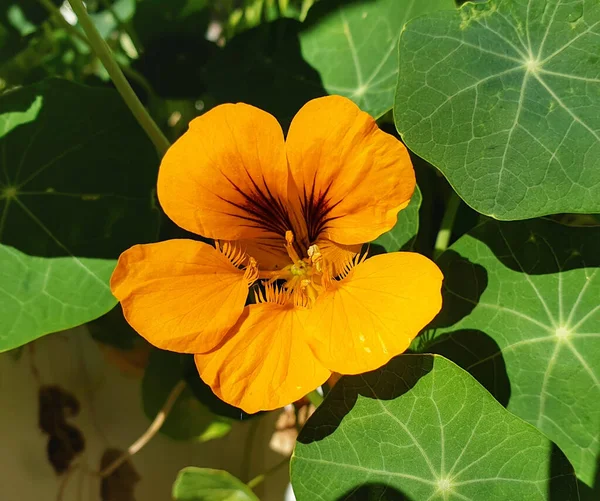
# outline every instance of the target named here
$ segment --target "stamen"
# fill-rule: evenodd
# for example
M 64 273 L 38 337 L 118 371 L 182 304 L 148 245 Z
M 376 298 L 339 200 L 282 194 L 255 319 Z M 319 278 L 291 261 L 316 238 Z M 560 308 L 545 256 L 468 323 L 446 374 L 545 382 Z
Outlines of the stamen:
M 239 247 L 227 241 L 224 242 L 216 241 L 215 246 L 229 261 L 232 265 L 239 268 L 246 261 L 247 257 L 246 253 Z
M 245 270 L 244 277 L 247 280 L 249 288 L 259 277 L 259 272 L 257 262 L 253 257 L 249 257 L 249 263 Z
M 293 264 L 301 260 L 293 246 L 294 240 L 294 236 L 293 231 L 287 230 L 285 234 L 285 238 L 286 242 L 285 247 L 288 254 Z
M 255 297 L 257 303 L 274 303 L 283 306 L 297 306 L 306 308 L 309 306 L 310 302 L 308 298 L 297 290 L 288 289 L 284 286 L 280 286 L 273 283 L 265 283 L 263 291 L 259 288 L 255 288 Z
M 255 291 L 256 299 L 257 303 L 274 303 L 278 304 L 283 305 L 289 302 L 291 298 L 290 292 L 274 283 L 268 283 L 264 285 L 264 291 L 258 288 Z
M 361 255 L 360 253 L 347 260 L 342 264 L 341 269 L 337 278 L 339 280 L 345 279 L 349 274 L 355 266 L 362 263 L 366 259 L 368 254 L 368 250 Z
M 307 253 L 312 263 L 315 267 L 319 273 L 322 273 L 323 260 L 322 255 L 317 245 L 313 243 L 308 249 Z

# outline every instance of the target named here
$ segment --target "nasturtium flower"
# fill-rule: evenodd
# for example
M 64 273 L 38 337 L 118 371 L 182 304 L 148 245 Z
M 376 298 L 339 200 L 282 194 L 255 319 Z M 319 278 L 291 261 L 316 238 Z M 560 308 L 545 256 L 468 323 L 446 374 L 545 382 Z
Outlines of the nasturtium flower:
M 134 246 L 122 254 L 111 280 L 112 292 L 120 300 L 126 320 L 148 341 L 161 349 L 194 354 L 200 376 L 220 398 L 249 412 L 278 408 L 297 400 L 325 382 L 332 373 L 353 374 L 374 370 L 406 350 L 414 337 L 436 315 L 441 306 L 441 273 L 435 264 L 417 253 L 397 252 L 365 258 L 360 246 L 394 227 L 398 212 L 407 206 L 415 188 L 414 171 L 407 151 L 400 141 L 379 129 L 374 120 L 346 98 L 332 96 L 311 100 L 295 115 L 285 139 L 280 125 L 272 115 L 246 104 L 223 104 L 192 121 L 188 130 L 167 152 L 159 169 L 158 198 L 166 214 L 183 229 L 215 240 L 215 245 L 184 239 Z M 252 290 L 255 303 L 245 305 Z

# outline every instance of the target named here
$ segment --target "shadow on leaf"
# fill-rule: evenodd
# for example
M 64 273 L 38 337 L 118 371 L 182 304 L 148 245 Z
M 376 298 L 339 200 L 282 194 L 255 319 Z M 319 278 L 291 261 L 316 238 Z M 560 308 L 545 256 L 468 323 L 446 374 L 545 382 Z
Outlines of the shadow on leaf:
M 578 501 L 597 501 L 600 497 L 600 457 L 598 457 L 596 463 L 596 467 L 593 486 L 589 486 L 577 478 L 576 494 L 572 497 Z M 570 469 L 563 467 L 563 461 L 568 461 L 567 459 L 561 460 L 564 455 L 557 446 L 554 446 L 551 465 L 552 478 L 549 488 L 549 501 L 562 501 L 553 485 L 554 477 L 568 474 L 575 475 L 572 468 Z
M 434 358 L 430 356 L 420 357 L 401 356 L 393 359 L 380 369 L 359 375 L 353 376 L 345 376 L 342 384 L 337 384 L 327 397 L 329 405 L 320 406 L 309 420 L 310 426 L 306 426 L 298 438 L 299 443 L 307 444 L 322 440 L 333 433 L 338 427 L 344 418 L 353 408 L 359 395 L 376 400 L 393 400 L 409 392 L 421 378 L 432 370 Z
M 436 329 L 451 327 L 469 315 L 478 303 L 488 284 L 488 278 L 485 268 L 470 261 L 454 251 L 449 250 L 442 255 L 438 263 L 444 271 L 443 302 L 443 309 L 425 331 L 413 343 L 414 350 L 420 353 L 434 353 L 444 356 L 469 372 L 504 406 L 508 404 L 511 393 L 511 387 L 501 349 L 495 340 L 484 332 L 474 329 L 462 329 L 436 336 Z
M 405 494 L 393 487 L 382 483 L 368 483 L 360 486 L 337 498 L 337 501 L 413 501 Z
M 479 240 L 488 247 L 502 264 L 512 270 L 530 275 L 554 274 L 575 269 L 600 267 L 600 254 L 596 250 L 598 239 L 600 235 L 600 228 L 571 227 L 546 219 L 538 219 L 508 223 L 491 220 L 473 230 L 470 235 Z
M 506 365 L 499 346 L 494 339 L 483 332 L 476 330 L 460 330 L 439 336 L 428 348 L 426 352 L 442 355 L 466 370 L 506 408 L 510 399 L 511 391 L 510 381 L 506 369 Z
M 596 478 L 595 488 L 592 489 L 578 480 L 571 464 L 559 447 L 552 443 L 550 462 L 550 479 L 548 485 L 548 495 L 547 499 L 550 501 L 590 501 L 599 499 L 598 483 Z
M 448 250 L 438 259 L 438 264 L 444 272 L 443 295 L 443 308 L 431 324 L 430 328 L 450 327 L 469 315 L 478 303 L 488 284 L 487 272 L 483 266 L 474 263 L 452 250 Z

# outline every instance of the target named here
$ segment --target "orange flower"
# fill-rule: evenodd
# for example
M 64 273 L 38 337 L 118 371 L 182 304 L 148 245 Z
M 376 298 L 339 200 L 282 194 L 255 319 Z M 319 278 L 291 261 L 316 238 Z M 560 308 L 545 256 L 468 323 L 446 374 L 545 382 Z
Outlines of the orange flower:
M 161 164 L 158 181 L 158 198 L 167 215 L 184 229 L 216 240 L 216 247 L 192 240 L 174 240 L 133 247 L 122 254 L 111 280 L 111 289 L 122 305 L 126 319 L 149 342 L 162 349 L 194 354 L 199 374 L 220 398 L 249 412 L 278 408 L 297 400 L 325 382 L 332 373 L 354 374 L 376 369 L 407 349 L 411 341 L 441 308 L 441 273 L 435 264 L 417 253 L 401 252 L 379 255 L 366 260 L 358 254 L 362 244 L 393 228 L 399 211 L 407 206 L 415 187 L 414 172 L 406 148 L 395 138 L 379 130 L 374 120 L 346 98 L 332 96 L 309 101 L 293 119 L 286 140 L 277 121 L 270 114 L 245 104 L 221 105 L 191 122 L 189 130 L 169 149 Z M 255 304 L 245 305 L 250 288 L 256 281 L 263 287 L 254 287 Z

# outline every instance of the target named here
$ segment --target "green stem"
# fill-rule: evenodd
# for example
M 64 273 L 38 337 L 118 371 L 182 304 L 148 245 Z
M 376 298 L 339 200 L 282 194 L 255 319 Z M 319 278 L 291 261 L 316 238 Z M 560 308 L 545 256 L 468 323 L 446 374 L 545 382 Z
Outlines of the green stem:
M 246 484 L 250 489 L 254 489 L 254 488 L 262 483 L 265 479 L 276 471 L 284 465 L 290 461 L 287 457 L 269 469 L 265 472 L 257 476 L 252 479 Z
M 308 394 L 306 396 L 310 402 L 312 404 L 316 407 L 317 407 L 323 402 L 324 398 L 317 390 L 313 390 Z
M 86 36 L 66 21 L 54 3 L 50 0 L 38 0 L 40 4 L 49 12 L 54 22 L 73 38 L 78 40 L 94 51 Z M 129 67 L 124 65 L 120 65 L 121 69 L 126 76 L 140 85 L 151 99 L 155 97 L 154 91 L 146 79 L 141 74 Z
M 81 0 L 68 0 L 77 17 L 88 39 L 89 43 L 96 55 L 102 62 L 115 86 L 134 116 L 151 140 L 159 154 L 161 158 L 170 146 L 169 142 L 155 122 L 153 120 L 131 87 L 119 65 L 114 58 L 108 46 L 97 30 L 88 14 L 86 9 Z
M 454 223 L 461 200 L 459 196 L 453 191 L 449 199 L 446 208 L 436 240 L 434 250 L 434 259 L 437 259 L 448 247 L 450 240 Z

